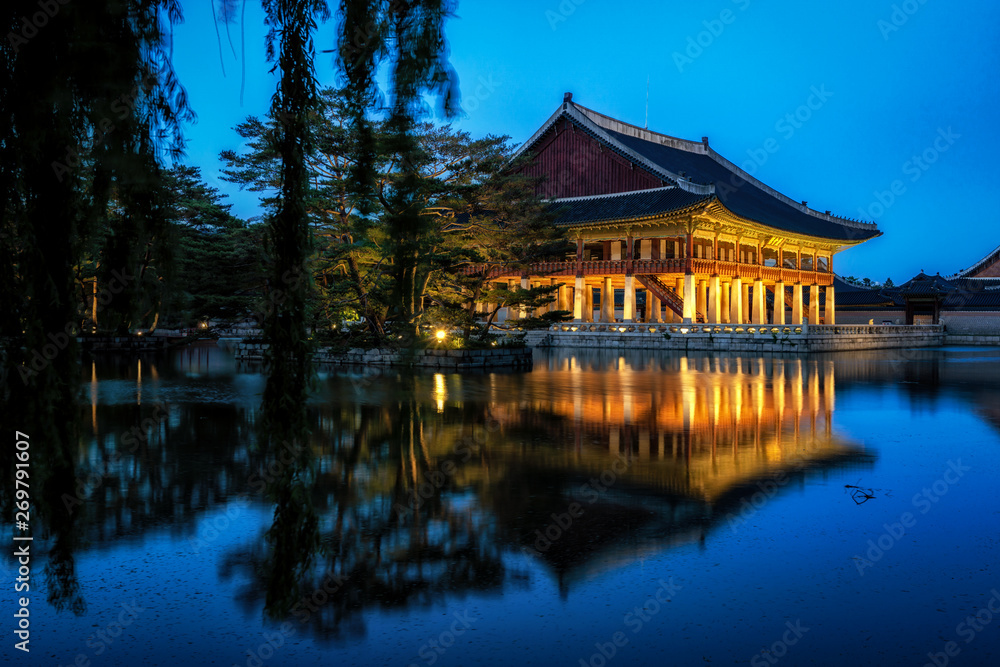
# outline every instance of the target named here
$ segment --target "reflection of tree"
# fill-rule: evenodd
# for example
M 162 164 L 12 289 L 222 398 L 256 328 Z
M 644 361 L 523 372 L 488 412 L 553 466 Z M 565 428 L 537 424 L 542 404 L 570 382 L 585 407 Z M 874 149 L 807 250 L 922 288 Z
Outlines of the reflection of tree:
M 345 404 L 324 406 L 316 417 L 313 445 L 323 462 L 313 487 L 312 500 L 320 519 L 320 542 L 313 566 L 281 600 L 265 600 L 265 610 L 285 609 L 297 620 L 306 621 L 317 636 L 332 639 L 365 633 L 362 612 L 371 607 L 393 608 L 440 603 L 450 596 L 496 589 L 503 583 L 505 573 L 491 520 L 464 489 L 486 464 L 485 454 L 463 445 L 458 438 L 463 424 L 445 423 L 442 417 L 431 418 L 415 400 L 408 400 L 391 407 Z M 260 604 L 261 590 L 275 590 L 263 565 L 269 557 L 268 546 L 257 543 L 247 550 L 230 553 L 223 564 L 224 576 L 240 570 L 251 579 L 239 595 L 248 610 Z M 276 521 L 269 531 L 288 530 L 286 524 Z

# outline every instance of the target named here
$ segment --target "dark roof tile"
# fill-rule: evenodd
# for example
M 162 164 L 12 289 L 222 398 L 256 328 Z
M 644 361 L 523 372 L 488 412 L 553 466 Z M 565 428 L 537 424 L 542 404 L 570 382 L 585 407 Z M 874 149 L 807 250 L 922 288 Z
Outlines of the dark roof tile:
M 680 210 L 708 200 L 712 196 L 690 193 L 675 186 L 656 189 L 617 194 L 553 200 L 549 206 L 556 216 L 556 224 L 568 226 L 606 221 L 646 217 Z
M 697 183 L 715 185 L 718 198 L 733 213 L 765 225 L 791 232 L 840 240 L 863 240 L 879 235 L 878 229 L 851 227 L 803 212 L 740 177 L 728 168 L 708 155 L 696 153 L 630 136 L 611 130 L 606 130 L 614 139 L 669 172 L 686 174 L 687 178 Z

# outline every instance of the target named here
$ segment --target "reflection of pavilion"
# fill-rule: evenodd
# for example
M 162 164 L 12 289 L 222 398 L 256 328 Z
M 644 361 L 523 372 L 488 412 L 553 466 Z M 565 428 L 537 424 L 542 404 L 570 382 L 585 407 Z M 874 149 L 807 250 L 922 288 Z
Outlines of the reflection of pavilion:
M 835 435 L 832 429 L 835 383 L 833 362 L 807 359 L 667 358 L 641 361 L 647 372 L 637 373 L 627 358 L 605 359 L 606 372 L 583 371 L 574 356 L 555 354 L 535 366 L 530 410 L 493 413 L 513 432 L 544 433 L 561 447 L 539 449 L 516 456 L 519 476 L 535 479 L 533 488 L 553 489 L 520 502 L 513 491 L 500 496 L 494 507 L 512 542 L 535 550 L 557 573 L 562 583 L 678 544 L 703 541 L 710 528 L 736 510 L 743 499 L 759 491 L 758 483 L 783 474 L 801 484 L 811 475 L 842 466 L 871 465 L 873 457 Z M 540 533 L 574 501 L 581 503 L 585 513 L 543 551 L 535 545 Z M 606 490 L 599 494 L 585 490 L 589 480 L 603 480 Z

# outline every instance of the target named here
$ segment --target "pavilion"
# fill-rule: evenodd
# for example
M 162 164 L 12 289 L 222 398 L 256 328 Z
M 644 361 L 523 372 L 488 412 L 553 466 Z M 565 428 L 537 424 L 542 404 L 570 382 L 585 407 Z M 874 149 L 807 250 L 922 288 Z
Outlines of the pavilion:
M 523 173 L 543 178 L 539 193 L 555 208 L 556 223 L 566 228 L 577 249 L 563 261 L 533 264 L 525 275 L 495 274 L 496 280 L 521 285 L 559 285 L 557 301 L 548 308 L 570 311 L 577 322 L 615 322 L 757 324 L 835 323 L 834 254 L 882 234 L 875 225 L 816 211 L 775 191 L 714 151 L 705 136 L 700 142 L 683 140 L 627 124 L 576 104 L 568 92 L 559 108 L 519 150 L 517 155 L 530 157 Z M 623 293 L 620 310 L 615 307 L 614 291 Z

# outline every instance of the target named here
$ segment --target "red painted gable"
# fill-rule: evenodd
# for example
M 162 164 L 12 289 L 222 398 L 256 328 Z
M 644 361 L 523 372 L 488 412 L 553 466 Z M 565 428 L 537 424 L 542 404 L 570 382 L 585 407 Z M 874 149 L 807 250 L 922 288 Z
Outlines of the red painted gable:
M 1000 277 L 1000 254 L 994 258 L 994 261 L 975 273 L 972 277 L 978 277 L 982 278 L 991 277 Z
M 560 121 L 545 134 L 533 150 L 534 158 L 521 172 L 533 177 L 547 176 L 537 191 L 539 195 L 546 198 L 560 198 L 608 194 L 656 188 L 666 184 L 659 178 L 614 152 L 604 147 L 596 140 L 567 121 Z

